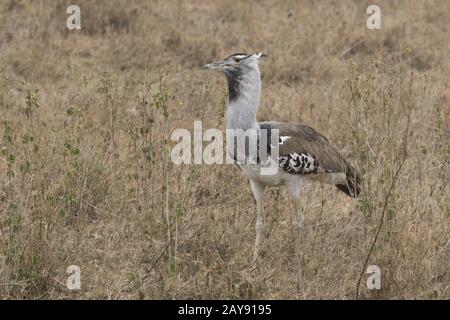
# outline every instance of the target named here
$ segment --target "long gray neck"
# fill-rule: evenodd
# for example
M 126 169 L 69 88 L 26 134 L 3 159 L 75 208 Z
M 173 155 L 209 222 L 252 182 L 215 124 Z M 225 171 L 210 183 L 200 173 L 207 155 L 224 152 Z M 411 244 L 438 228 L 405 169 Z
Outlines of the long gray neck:
M 259 106 L 261 89 L 261 79 L 258 67 L 230 72 L 226 72 L 229 92 L 229 98 L 227 110 L 227 129 L 241 129 L 245 130 L 257 127 L 256 114 Z

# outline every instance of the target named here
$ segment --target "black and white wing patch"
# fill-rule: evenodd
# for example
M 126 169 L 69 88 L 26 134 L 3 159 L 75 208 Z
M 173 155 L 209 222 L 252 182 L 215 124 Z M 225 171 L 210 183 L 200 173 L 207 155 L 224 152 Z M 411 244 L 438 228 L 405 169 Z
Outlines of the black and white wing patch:
M 280 156 L 279 159 L 279 166 L 286 172 L 292 174 L 308 174 L 317 173 L 319 166 L 318 162 L 311 154 L 305 153 L 300 154 L 293 152 L 288 154 Z

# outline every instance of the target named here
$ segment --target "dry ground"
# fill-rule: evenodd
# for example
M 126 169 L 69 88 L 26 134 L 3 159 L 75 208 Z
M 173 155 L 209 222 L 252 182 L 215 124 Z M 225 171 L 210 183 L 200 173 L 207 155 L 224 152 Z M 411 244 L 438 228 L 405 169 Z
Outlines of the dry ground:
M 365 285 L 367 274 L 363 275 L 360 292 L 362 298 L 402 298 L 450 299 L 449 116 L 450 32 L 450 1 L 377 1 L 382 11 L 382 30 L 366 29 L 366 1 L 149 1 L 49 1 L 2 0 L 0 9 L 0 298 L 152 299 L 159 298 L 315 298 L 354 299 L 358 278 L 384 212 L 384 223 L 368 263 L 380 266 L 382 273 L 382 289 L 369 291 Z M 193 120 L 203 120 L 204 127 L 225 128 L 226 83 L 222 75 L 202 71 L 198 66 L 235 52 L 249 52 L 261 50 L 270 56 L 263 65 L 263 96 L 258 119 L 305 122 L 319 130 L 337 144 L 364 175 L 367 194 L 354 202 L 330 185 L 310 185 L 305 191 L 302 205 L 306 217 L 301 250 L 293 250 L 296 236 L 291 227 L 293 208 L 284 189 L 267 190 L 266 210 L 270 224 L 270 235 L 264 242 L 264 257 L 258 268 L 252 270 L 250 262 L 254 237 L 255 207 L 248 183 L 235 166 L 173 165 L 168 156 L 174 143 L 168 139 L 175 128 L 193 129 Z M 82 31 L 69 31 L 66 27 L 66 7 L 73 2 L 81 7 Z M 77 264 L 81 269 L 81 291 L 71 291 L 66 288 L 66 267 Z

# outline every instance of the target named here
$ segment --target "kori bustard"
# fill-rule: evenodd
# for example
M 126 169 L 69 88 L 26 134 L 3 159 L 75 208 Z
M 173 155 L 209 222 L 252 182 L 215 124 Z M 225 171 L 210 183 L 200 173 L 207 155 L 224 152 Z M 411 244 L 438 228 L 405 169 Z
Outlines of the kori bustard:
M 303 221 L 303 216 L 299 202 L 303 181 L 307 179 L 336 185 L 338 189 L 351 197 L 356 197 L 361 191 L 361 178 L 359 174 L 346 159 L 342 156 L 337 147 L 329 142 L 326 137 L 307 125 L 296 123 L 268 122 L 257 122 L 256 117 L 260 101 L 261 87 L 261 77 L 259 67 L 259 61 L 266 56 L 262 53 L 255 53 L 251 54 L 239 53 L 230 56 L 220 61 L 206 65 L 202 68 L 222 71 L 225 74 L 228 86 L 227 125 L 227 129 L 255 132 L 257 144 L 267 140 L 268 149 L 277 147 L 278 155 L 276 161 L 279 169 L 276 174 L 262 174 L 258 164 L 248 164 L 238 161 L 238 165 L 249 179 L 252 191 L 257 203 L 256 236 L 254 250 L 254 260 L 258 258 L 261 236 L 264 225 L 264 212 L 263 201 L 265 186 L 284 185 L 294 202 L 299 231 Z M 263 130 L 270 132 L 276 129 L 278 138 L 276 147 L 268 138 L 258 139 Z M 236 159 L 235 146 L 231 144 L 231 149 L 226 150 Z

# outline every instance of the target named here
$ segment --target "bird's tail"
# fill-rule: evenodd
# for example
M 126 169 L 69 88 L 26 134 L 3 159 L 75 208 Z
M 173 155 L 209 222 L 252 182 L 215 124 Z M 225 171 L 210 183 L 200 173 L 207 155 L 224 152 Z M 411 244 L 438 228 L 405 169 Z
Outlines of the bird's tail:
M 336 184 L 336 186 L 339 190 L 343 192 L 349 196 L 354 198 L 358 196 L 362 191 L 362 180 L 361 176 L 353 167 L 349 165 L 346 171 L 346 179 L 345 183 L 340 184 Z

